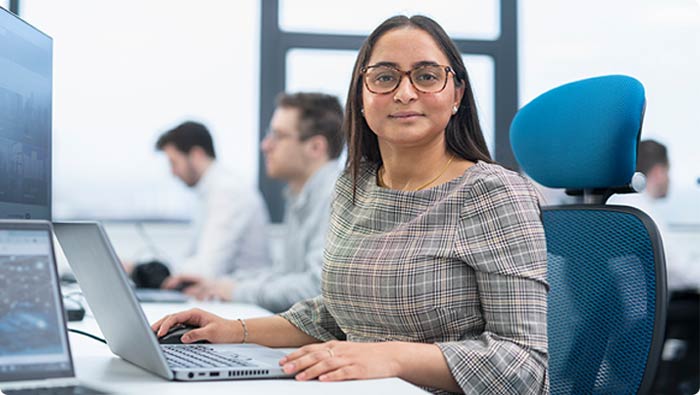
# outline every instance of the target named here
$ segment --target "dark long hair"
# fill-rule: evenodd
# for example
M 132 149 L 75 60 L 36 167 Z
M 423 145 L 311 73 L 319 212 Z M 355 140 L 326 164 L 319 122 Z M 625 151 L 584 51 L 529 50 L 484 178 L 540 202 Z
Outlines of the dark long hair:
M 395 16 L 386 20 L 370 34 L 361 47 L 353 69 L 353 74 L 347 97 L 343 127 L 348 145 L 348 157 L 345 169 L 350 171 L 353 181 L 353 201 L 360 164 L 363 160 L 380 166 L 381 159 L 377 137 L 369 127 L 361 113 L 363 81 L 362 70 L 367 64 L 377 41 L 387 32 L 397 28 L 410 27 L 420 29 L 431 35 L 448 59 L 455 76 L 455 86 L 464 86 L 464 94 L 456 114 L 452 116 L 445 129 L 446 147 L 448 152 L 457 157 L 474 162 L 478 161 L 492 162 L 480 125 L 468 75 L 460 53 L 455 44 L 437 22 L 425 16 L 416 15 L 411 17 Z

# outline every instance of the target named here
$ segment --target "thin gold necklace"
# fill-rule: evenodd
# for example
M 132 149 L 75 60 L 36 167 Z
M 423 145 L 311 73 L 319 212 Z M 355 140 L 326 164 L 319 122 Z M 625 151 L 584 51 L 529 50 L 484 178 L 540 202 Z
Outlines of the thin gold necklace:
M 438 174 L 433 178 L 427 182 L 415 189 L 412 191 L 419 191 L 425 188 L 440 178 L 447 170 L 454 159 L 452 154 L 448 161 Z M 384 183 L 383 179 L 385 172 L 384 165 L 379 170 L 377 179 L 379 187 L 390 188 Z M 402 189 L 406 188 L 410 183 L 410 179 L 409 181 Z

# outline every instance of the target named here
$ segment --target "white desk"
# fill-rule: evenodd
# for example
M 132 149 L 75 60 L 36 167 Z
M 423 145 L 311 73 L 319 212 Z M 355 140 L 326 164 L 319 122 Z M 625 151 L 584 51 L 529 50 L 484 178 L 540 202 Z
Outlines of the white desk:
M 421 389 L 397 378 L 329 383 L 316 381 L 301 382 L 291 379 L 246 380 L 199 382 L 170 382 L 165 380 L 115 356 L 106 345 L 82 335 L 70 333 L 70 341 L 78 378 L 88 384 L 110 391 L 127 394 L 185 394 L 189 395 L 203 393 L 210 395 L 217 394 L 335 394 L 363 394 L 426 394 Z M 229 318 L 247 318 L 270 315 L 267 311 L 253 305 L 212 303 L 193 303 L 188 305 L 180 304 L 143 304 L 144 312 L 151 323 L 166 314 L 194 307 L 198 307 Z M 69 328 L 75 328 L 103 337 L 93 318 L 88 316 L 81 322 L 68 322 Z

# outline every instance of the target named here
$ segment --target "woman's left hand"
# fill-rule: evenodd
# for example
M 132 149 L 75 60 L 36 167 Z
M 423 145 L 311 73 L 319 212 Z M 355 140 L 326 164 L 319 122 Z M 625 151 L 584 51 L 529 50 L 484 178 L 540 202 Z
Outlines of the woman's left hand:
M 342 341 L 332 341 L 324 343 L 307 345 L 288 355 L 280 361 L 284 372 L 290 374 L 296 374 L 295 378 L 300 381 L 311 380 L 317 378 L 321 381 L 339 381 L 357 379 L 364 379 L 394 377 L 398 377 L 400 368 L 399 363 L 395 358 L 392 350 L 393 344 L 388 342 L 380 343 L 358 343 Z

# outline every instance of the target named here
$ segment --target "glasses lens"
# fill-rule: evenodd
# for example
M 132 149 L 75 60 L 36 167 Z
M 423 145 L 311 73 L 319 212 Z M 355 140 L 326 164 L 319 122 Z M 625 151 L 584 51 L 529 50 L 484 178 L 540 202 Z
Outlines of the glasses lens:
M 394 90 L 400 81 L 401 76 L 400 72 L 392 68 L 383 66 L 379 66 L 375 67 L 372 67 L 367 70 L 365 74 L 366 83 L 370 91 L 377 93 L 385 93 Z
M 410 72 L 411 80 L 418 90 L 428 93 L 432 93 L 440 91 L 444 88 L 447 76 L 447 73 L 444 66 L 430 65 L 418 67 Z

